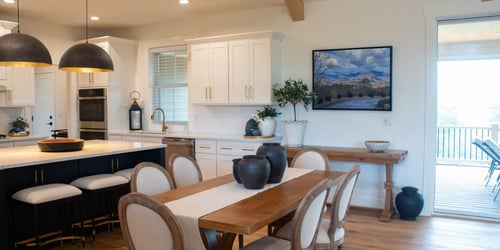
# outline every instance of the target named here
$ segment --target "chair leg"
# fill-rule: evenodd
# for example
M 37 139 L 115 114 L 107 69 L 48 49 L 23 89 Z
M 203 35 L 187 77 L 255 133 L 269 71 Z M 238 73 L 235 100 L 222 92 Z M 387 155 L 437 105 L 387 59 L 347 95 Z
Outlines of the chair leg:
M 238 241 L 240 250 L 242 248 L 243 248 L 244 243 L 243 236 L 242 234 L 238 234 Z

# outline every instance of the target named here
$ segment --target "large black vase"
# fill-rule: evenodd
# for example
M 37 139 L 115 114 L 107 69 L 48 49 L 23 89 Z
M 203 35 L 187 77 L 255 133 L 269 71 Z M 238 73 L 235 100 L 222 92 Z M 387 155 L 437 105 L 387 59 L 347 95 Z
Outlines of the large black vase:
M 241 184 L 241 180 L 239 176 L 238 168 L 240 160 L 242 159 L 240 158 L 235 158 L 237 159 L 232 159 L 233 165 L 233 175 L 236 181 Z
M 242 183 L 246 189 L 260 189 L 264 187 L 268 180 L 270 172 L 270 165 L 268 160 L 264 156 L 258 155 L 246 155 L 239 161 L 238 168 L 238 173 Z
M 277 183 L 281 182 L 283 175 L 287 165 L 287 157 L 285 148 L 278 143 L 263 143 L 257 150 L 257 155 L 262 155 L 266 156 L 267 160 L 269 161 L 271 170 L 269 178 L 268 183 Z
M 419 193 L 417 188 L 409 186 L 402 188 L 402 192 L 397 195 L 395 200 L 397 209 L 400 215 L 400 218 L 404 220 L 416 220 L 417 216 L 421 213 L 424 205 L 424 201 L 423 196 Z

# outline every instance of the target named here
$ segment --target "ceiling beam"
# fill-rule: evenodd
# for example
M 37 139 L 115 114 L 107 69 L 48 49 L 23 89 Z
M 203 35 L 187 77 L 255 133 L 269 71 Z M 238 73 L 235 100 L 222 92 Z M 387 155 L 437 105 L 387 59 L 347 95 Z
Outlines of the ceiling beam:
M 303 0 L 285 0 L 286 5 L 290 13 L 291 17 L 293 21 L 300 21 L 304 20 L 304 5 Z

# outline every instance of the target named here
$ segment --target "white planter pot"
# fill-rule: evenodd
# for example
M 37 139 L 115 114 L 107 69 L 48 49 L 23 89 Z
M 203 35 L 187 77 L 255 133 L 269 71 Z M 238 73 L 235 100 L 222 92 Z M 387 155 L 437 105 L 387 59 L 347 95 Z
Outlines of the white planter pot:
M 271 117 L 265 117 L 259 122 L 258 127 L 261 133 L 261 136 L 273 136 L 276 128 L 276 121 Z
M 301 147 L 303 144 L 303 138 L 305 126 L 307 122 L 307 121 L 303 120 L 301 121 L 283 121 L 284 128 L 287 141 L 287 146 L 290 147 Z

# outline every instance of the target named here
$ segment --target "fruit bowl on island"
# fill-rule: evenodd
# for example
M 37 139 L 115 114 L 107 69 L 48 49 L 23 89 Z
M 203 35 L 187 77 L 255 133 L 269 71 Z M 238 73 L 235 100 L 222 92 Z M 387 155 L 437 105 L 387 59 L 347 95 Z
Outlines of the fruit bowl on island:
M 378 153 L 381 152 L 385 152 L 389 146 L 390 144 L 390 142 L 389 141 L 381 140 L 368 140 L 364 142 L 366 147 L 367 147 L 370 152 Z
M 38 146 L 41 152 L 58 152 L 77 151 L 82 149 L 84 145 L 84 140 L 82 139 L 77 139 L 66 138 L 62 139 L 47 139 L 38 141 Z

